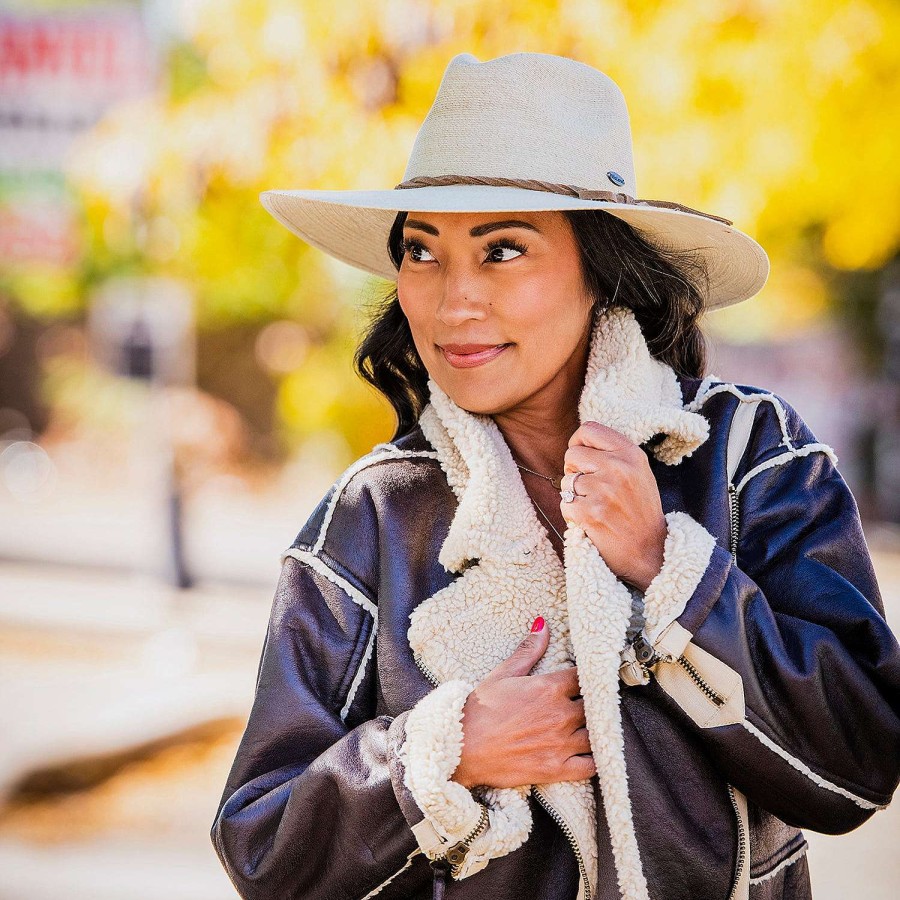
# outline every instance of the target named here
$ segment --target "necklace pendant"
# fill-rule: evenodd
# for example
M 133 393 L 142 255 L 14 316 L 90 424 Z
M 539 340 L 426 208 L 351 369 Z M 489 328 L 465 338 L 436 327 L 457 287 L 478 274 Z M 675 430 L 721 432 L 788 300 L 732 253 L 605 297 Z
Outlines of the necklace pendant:
M 558 476 L 551 477 L 535 471 L 526 467 L 520 463 L 516 462 L 517 467 L 522 470 L 542 478 L 550 482 L 556 490 L 561 490 L 561 480 L 565 477 L 565 473 Z

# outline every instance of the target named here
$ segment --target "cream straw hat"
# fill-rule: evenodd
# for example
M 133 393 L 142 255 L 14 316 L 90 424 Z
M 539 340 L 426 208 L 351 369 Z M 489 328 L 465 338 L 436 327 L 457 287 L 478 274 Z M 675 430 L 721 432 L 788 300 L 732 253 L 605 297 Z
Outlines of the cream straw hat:
M 629 116 L 623 94 L 609 76 L 579 61 L 551 54 L 520 52 L 481 62 L 469 52 L 454 56 L 447 66 L 434 101 L 417 134 L 401 184 L 391 189 L 355 190 L 266 190 L 259 195 L 263 206 L 280 222 L 309 244 L 350 265 L 392 281 L 398 277 L 387 249 L 387 238 L 398 211 L 449 212 L 489 212 L 602 209 L 626 221 L 654 246 L 694 251 L 707 262 L 709 291 L 702 287 L 706 309 L 723 308 L 754 296 L 764 285 L 770 269 L 767 254 L 759 244 L 725 219 L 669 201 L 637 199 Z

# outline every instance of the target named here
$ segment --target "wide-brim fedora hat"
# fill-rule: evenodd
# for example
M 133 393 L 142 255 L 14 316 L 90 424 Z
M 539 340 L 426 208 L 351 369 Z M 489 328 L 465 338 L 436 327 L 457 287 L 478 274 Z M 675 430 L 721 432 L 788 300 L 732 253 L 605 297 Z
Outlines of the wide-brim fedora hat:
M 432 105 L 415 138 L 402 182 L 392 188 L 363 190 L 274 189 L 261 192 L 260 201 L 272 216 L 305 242 L 354 267 L 385 279 L 396 280 L 397 273 L 387 248 L 388 234 L 399 212 L 498 212 L 601 209 L 630 223 L 644 239 L 657 248 L 691 253 L 704 260 L 709 280 L 699 285 L 706 309 L 726 307 L 756 295 L 765 283 L 770 269 L 766 250 L 729 220 L 667 200 L 638 199 L 629 115 L 622 91 L 608 75 L 584 63 L 552 54 L 520 52 L 481 62 L 471 53 L 460 53 L 449 61 Z

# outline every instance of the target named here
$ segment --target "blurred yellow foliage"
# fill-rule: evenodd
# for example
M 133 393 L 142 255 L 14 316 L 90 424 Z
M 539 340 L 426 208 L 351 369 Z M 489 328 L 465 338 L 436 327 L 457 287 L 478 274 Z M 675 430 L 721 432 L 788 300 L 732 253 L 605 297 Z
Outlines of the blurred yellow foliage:
M 94 279 L 126 264 L 184 278 L 196 289 L 199 321 L 266 320 L 288 316 L 317 323 L 323 345 L 281 384 L 280 409 L 291 429 L 360 427 L 337 395 L 350 389 L 349 354 L 328 338 L 329 309 L 355 304 L 318 251 L 296 239 L 261 208 L 256 195 L 264 189 L 389 187 L 400 181 L 414 137 L 451 55 L 468 51 L 483 59 L 524 50 L 571 55 L 608 73 L 621 86 L 630 108 L 639 197 L 673 200 L 726 217 L 759 240 L 772 257 L 773 275 L 758 299 L 710 318 L 711 326 L 735 336 L 767 338 L 804 327 L 828 308 L 827 270 L 882 267 L 900 244 L 900 168 L 896 112 L 900 104 L 900 5 L 890 0 L 723 0 L 717 3 L 595 0 L 523 0 L 510 4 L 452 0 L 377 0 L 324 4 L 309 0 L 198 0 L 178 7 L 185 43 L 166 92 L 116 108 L 78 147 L 69 169 L 85 203 Z M 370 391 L 357 401 L 368 416 L 385 405 Z

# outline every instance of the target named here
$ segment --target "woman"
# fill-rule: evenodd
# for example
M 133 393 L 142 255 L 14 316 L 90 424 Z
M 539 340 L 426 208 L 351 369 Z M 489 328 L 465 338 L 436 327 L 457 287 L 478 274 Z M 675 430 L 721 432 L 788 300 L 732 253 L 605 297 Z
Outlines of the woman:
M 616 84 L 588 65 L 546 54 L 518 53 L 483 62 L 466 53 L 452 59 L 415 143 L 403 183 L 388 191 L 269 191 L 261 199 L 276 218 L 315 247 L 398 284 L 357 351 L 357 367 L 395 406 L 398 431 L 341 474 L 284 554 L 250 716 L 211 831 L 217 853 L 243 898 L 499 898 L 720 900 L 811 897 L 802 827 L 835 834 L 854 829 L 889 802 L 900 777 L 900 649 L 888 626 L 855 503 L 829 446 L 818 441 L 794 408 L 773 392 L 706 376 L 700 315 L 758 293 L 769 272 L 764 250 L 725 220 L 669 201 L 636 200 L 627 110 Z

